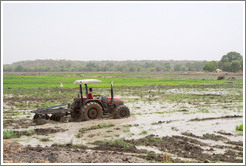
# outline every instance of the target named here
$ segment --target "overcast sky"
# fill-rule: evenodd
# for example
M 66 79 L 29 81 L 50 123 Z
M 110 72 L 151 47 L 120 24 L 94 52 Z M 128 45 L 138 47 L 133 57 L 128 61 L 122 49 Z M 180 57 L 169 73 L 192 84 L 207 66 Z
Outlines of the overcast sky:
M 245 36 L 244 17 L 245 11 L 244 6 L 244 2 L 228 2 L 186 3 L 182 2 L 168 3 L 103 3 L 92 3 L 4 3 L 3 6 L 3 63 L 7 64 L 23 60 L 48 59 L 87 60 L 192 60 L 220 60 L 222 56 L 231 51 L 235 51 L 244 54 L 244 40 Z

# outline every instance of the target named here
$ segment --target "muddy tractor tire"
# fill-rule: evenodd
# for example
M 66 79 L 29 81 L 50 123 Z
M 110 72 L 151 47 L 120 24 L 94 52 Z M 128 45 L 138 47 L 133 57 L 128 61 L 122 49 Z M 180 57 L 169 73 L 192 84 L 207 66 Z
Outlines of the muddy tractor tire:
M 121 105 L 117 107 L 114 114 L 114 119 L 116 119 L 128 117 L 130 116 L 130 112 L 128 107 L 124 105 Z
M 103 117 L 103 113 L 102 108 L 98 103 L 94 102 L 91 102 L 89 103 L 83 107 L 81 111 L 82 117 L 81 121 L 82 120 L 83 121 L 101 118 Z
M 41 115 L 39 114 L 35 114 L 33 118 L 33 122 L 35 122 L 39 119 L 41 119 Z
M 50 119 L 51 120 L 59 122 L 62 116 L 61 114 L 57 113 L 58 114 L 53 114 Z
M 47 114 L 43 115 L 39 114 L 35 114 L 33 118 L 33 120 L 34 122 L 41 119 L 49 120 L 50 118 Z
M 82 118 L 81 111 L 82 110 L 78 109 L 77 110 L 76 103 L 74 103 L 69 107 L 69 111 L 71 116 L 72 121 L 81 121 Z
M 63 115 L 62 117 L 61 115 L 60 122 L 64 123 L 68 122 L 68 121 L 67 117 Z
M 47 119 L 48 121 L 50 117 L 47 115 L 35 114 L 34 118 L 33 116 L 33 121 L 35 124 L 36 125 L 42 125 L 47 123 Z

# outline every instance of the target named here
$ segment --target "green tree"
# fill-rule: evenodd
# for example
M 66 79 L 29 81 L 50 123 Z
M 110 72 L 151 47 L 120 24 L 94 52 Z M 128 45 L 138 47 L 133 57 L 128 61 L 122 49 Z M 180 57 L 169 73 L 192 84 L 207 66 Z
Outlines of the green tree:
M 220 63 L 220 67 L 223 71 L 227 71 L 230 72 L 231 70 L 231 63 L 230 62 L 226 62 L 221 65 Z
M 181 65 L 180 64 L 176 64 L 174 67 L 174 71 L 180 71 L 181 69 Z
M 158 72 L 162 71 L 161 70 L 161 69 L 158 65 L 155 70 Z
M 166 71 L 170 71 L 171 70 L 171 66 L 170 63 L 165 63 L 164 65 L 164 69 L 162 70 Z
M 3 65 L 3 72 L 10 72 L 15 71 L 15 68 L 11 66 L 7 65 Z
M 219 62 L 219 67 L 224 71 L 232 72 L 236 72 L 242 70 L 243 68 L 243 58 L 241 54 L 236 52 L 230 52 L 228 53 L 222 57 L 220 61 Z
M 135 70 L 135 69 L 132 65 L 129 69 L 129 72 L 134 72 Z
M 220 61 L 220 62 L 224 63 L 227 62 L 231 62 L 235 60 L 242 60 L 243 59 L 241 54 L 236 52 L 231 52 L 227 53 L 226 55 L 224 55 Z
M 186 67 L 183 65 L 182 64 L 180 70 L 182 71 L 186 71 Z
M 241 66 L 240 60 L 234 60 L 233 62 L 232 60 L 231 66 L 231 70 L 232 72 L 236 72 L 240 70 L 241 68 L 240 64 Z
M 90 62 L 86 64 L 85 72 L 86 71 L 96 71 L 98 67 L 95 63 Z
M 243 60 L 240 60 L 240 70 L 243 71 Z
M 20 65 L 18 65 L 15 69 L 16 72 L 22 72 L 24 68 Z
M 189 63 L 189 62 L 185 64 L 186 67 L 188 71 L 193 71 L 193 67 L 192 63 Z
M 208 62 L 204 67 L 203 70 L 205 71 L 212 72 L 216 71 L 217 67 L 218 69 L 218 65 L 217 61 L 212 61 Z

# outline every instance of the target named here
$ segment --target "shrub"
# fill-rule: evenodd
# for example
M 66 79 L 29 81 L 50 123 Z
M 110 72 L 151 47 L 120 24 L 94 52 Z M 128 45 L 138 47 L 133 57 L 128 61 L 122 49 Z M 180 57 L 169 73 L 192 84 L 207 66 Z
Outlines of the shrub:
M 8 139 L 17 138 L 18 136 L 17 132 L 11 131 L 3 131 L 3 139 Z
M 134 145 L 125 141 L 122 137 L 121 139 L 118 139 L 107 141 L 104 143 L 106 146 L 112 147 L 121 148 L 127 151 L 132 151 L 130 150 L 136 149 Z
M 239 125 L 237 125 L 236 128 L 237 131 L 243 131 L 243 124 Z
M 138 134 L 140 135 L 146 135 L 148 132 L 145 130 L 144 130 L 140 133 Z

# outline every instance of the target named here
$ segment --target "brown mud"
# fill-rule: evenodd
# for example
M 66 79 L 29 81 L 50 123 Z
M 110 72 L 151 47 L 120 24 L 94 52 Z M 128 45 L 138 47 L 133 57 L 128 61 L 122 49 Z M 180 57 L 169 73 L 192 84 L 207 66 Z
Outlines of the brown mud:
M 189 121 L 203 121 L 208 120 L 223 119 L 237 118 L 241 118 L 244 116 L 238 115 L 227 115 L 229 116 L 216 117 L 202 118 L 189 119 L 191 120 Z
M 241 85 L 233 85 L 229 86 L 215 85 L 193 86 L 169 86 L 123 87 L 118 89 L 119 97 L 123 99 L 132 112 L 130 118 L 116 119 L 98 119 L 90 121 L 61 123 L 49 121 L 45 121 L 42 125 L 35 125 L 32 121 L 30 110 L 37 107 L 43 107 L 39 104 L 47 101 L 52 103 L 61 101 L 60 97 L 55 98 L 26 96 L 15 95 L 4 97 L 3 119 L 4 131 L 12 130 L 17 133 L 18 138 L 4 139 L 4 162 L 45 163 L 105 163 L 109 162 L 116 163 L 130 163 L 134 162 L 139 163 L 161 162 L 188 163 L 243 163 L 243 132 L 236 131 L 235 127 L 243 123 L 243 104 L 242 89 Z M 30 107 L 26 102 L 33 103 Z
M 82 148 L 81 147 L 73 148 L 69 146 L 55 146 L 57 145 L 46 147 L 38 147 L 24 146 L 16 142 L 4 141 L 3 146 L 3 153 L 4 151 L 3 160 L 4 163 L 141 163 L 152 162 L 130 154 L 125 154 L 121 152 L 113 151 L 102 151 Z
M 213 153 L 211 154 L 207 153 L 203 150 L 202 146 L 205 146 L 205 144 L 199 141 L 185 137 L 178 136 L 166 137 L 159 138 L 154 136 L 155 135 L 150 135 L 146 137 L 138 140 L 132 140 L 132 143 L 141 144 L 144 142 L 144 145 L 157 147 L 158 149 L 164 152 L 167 152 L 178 155 L 180 157 L 182 157 L 194 159 L 203 162 L 231 162 L 240 163 L 243 161 L 242 157 L 241 152 L 231 150 L 227 150 L 224 154 L 217 154 Z M 209 151 L 214 151 L 214 149 L 210 147 Z M 241 159 L 236 158 L 240 155 Z M 154 142 L 152 141 L 155 140 Z

